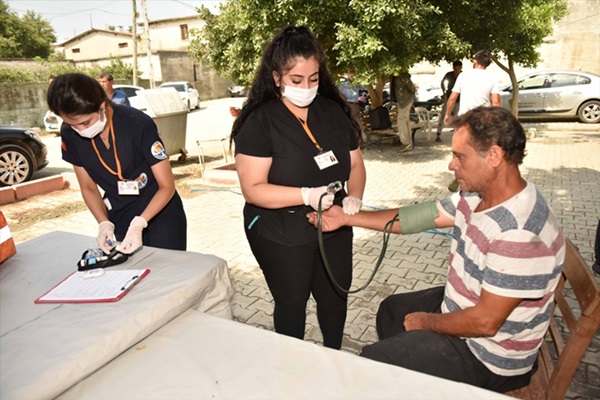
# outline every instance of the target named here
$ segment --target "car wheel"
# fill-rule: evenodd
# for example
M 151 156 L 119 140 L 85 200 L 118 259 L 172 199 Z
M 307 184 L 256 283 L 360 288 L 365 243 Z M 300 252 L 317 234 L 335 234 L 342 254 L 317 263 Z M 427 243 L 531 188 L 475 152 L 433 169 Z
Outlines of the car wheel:
M 5 145 L 0 147 L 0 186 L 7 186 L 24 182 L 30 180 L 34 172 L 34 165 L 32 157 L 26 149 L 16 145 Z
M 578 111 L 578 116 L 581 122 L 586 123 L 600 123 L 600 101 L 596 100 L 591 100 L 586 102 L 581 105 Z

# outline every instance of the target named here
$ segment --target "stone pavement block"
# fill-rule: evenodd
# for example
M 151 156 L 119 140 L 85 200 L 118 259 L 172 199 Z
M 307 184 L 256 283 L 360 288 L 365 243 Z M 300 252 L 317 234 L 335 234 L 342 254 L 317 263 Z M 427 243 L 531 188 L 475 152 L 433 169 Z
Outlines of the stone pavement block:
M 256 314 L 256 310 L 251 310 L 246 308 L 241 304 L 234 301 L 232 304 L 232 311 L 233 319 L 239 322 L 246 323 Z
M 247 320 L 246 323 L 254 326 L 261 327 L 264 329 L 274 331 L 273 320 L 272 316 L 267 314 L 262 311 L 257 311 L 254 315 Z
M 273 312 L 273 303 L 269 298 L 263 299 L 264 298 L 259 298 L 248 307 L 250 308 L 259 311 L 272 318 Z
M 346 326 L 345 330 L 345 334 L 351 338 L 351 339 L 358 340 L 361 338 L 366 331 L 369 325 L 370 324 L 358 323 L 356 322 L 348 326 Z

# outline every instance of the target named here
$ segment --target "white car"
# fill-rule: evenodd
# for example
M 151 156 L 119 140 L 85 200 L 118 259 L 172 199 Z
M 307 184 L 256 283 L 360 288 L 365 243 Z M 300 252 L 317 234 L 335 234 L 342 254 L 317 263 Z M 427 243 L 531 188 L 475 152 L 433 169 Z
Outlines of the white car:
M 200 107 L 199 91 L 195 89 L 191 83 L 183 81 L 177 82 L 165 82 L 160 85 L 161 88 L 168 87 L 172 87 L 176 89 L 189 112 L 192 108 L 196 109 Z
M 45 113 L 44 119 L 45 131 L 48 132 L 52 132 L 59 133 L 63 120 L 58 116 L 49 110 Z
M 143 110 L 147 108 L 146 104 L 143 98 L 137 95 L 137 92 L 145 90 L 143 87 L 130 85 L 125 85 L 117 84 L 112 86 L 114 88 L 123 91 L 127 96 L 130 102 L 131 106 L 139 110 Z
M 580 71 L 543 71 L 531 73 L 518 80 L 519 92 L 519 101 L 518 108 L 519 116 L 526 117 L 534 116 L 578 118 L 582 123 L 600 123 L 600 76 Z M 502 107 L 509 109 L 513 94 L 513 86 L 509 86 L 500 92 Z

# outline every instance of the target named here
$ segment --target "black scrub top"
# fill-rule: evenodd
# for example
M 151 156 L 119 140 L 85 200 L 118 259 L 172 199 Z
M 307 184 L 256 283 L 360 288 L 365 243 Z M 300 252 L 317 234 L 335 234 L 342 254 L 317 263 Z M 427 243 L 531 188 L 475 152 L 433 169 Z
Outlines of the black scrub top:
M 308 109 L 308 127 L 324 152 L 332 150 L 339 164 L 320 170 L 313 157 L 320 153 L 309 137 L 298 119 L 283 103 L 281 99 L 273 99 L 255 110 L 250 114 L 235 137 L 236 153 L 257 157 L 272 157 L 272 163 L 268 176 L 268 182 L 276 185 L 296 187 L 321 187 L 338 180 L 344 184 L 349 178 L 351 166 L 350 151 L 357 149 L 359 145 L 357 135 L 350 120 L 341 107 L 335 102 L 318 95 Z M 297 245 L 316 241 L 316 229 L 306 221 L 306 213 L 312 211 L 312 207 L 304 205 L 279 209 L 266 209 L 247 203 L 244 210 L 246 228 L 253 221 L 252 228 L 268 239 L 287 245 Z M 340 204 L 346 193 L 342 190 L 336 194 L 335 204 Z
M 140 215 L 157 191 L 159 186 L 151 170 L 152 166 L 168 157 L 154 121 L 149 116 L 134 108 L 120 105 L 113 105 L 113 122 L 117 153 L 122 169 L 122 175 L 124 179 L 137 181 L 140 195 L 119 195 L 117 183 L 120 179 L 103 166 L 100 157 L 109 168 L 116 172 L 117 166 L 111 133 L 109 137 L 111 146 L 108 150 L 98 135 L 91 139 L 82 137 L 65 123 L 61 131 L 62 145 L 62 156 L 64 160 L 76 166 L 83 167 L 93 180 L 105 191 L 104 199 L 108 209 L 114 214 L 118 214 L 120 210 L 128 209 L 128 213 Z M 98 153 L 93 149 L 92 140 L 95 142 Z

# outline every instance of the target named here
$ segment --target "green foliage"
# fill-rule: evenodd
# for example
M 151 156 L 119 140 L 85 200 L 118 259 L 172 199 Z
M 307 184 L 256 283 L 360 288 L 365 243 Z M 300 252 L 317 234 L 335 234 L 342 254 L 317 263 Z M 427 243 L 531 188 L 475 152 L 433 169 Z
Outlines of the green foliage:
M 14 68 L 0 68 L 0 82 L 46 82 L 49 76 L 57 76 L 69 73 L 81 73 L 97 78 L 102 71 L 109 71 L 116 80 L 124 80 L 131 81 L 133 74 L 132 66 L 127 65 L 119 58 L 112 59 L 108 66 L 77 67 L 76 65 L 70 62 L 59 61 L 57 62 L 49 62 L 38 57 L 37 60 L 43 67 L 44 72 L 35 73 L 24 69 Z
M 567 14 L 567 0 L 432 0 L 443 12 L 450 27 L 454 33 L 469 45 L 469 52 L 463 55 L 468 56 L 481 49 L 487 49 L 498 58 L 504 58 L 525 67 L 535 67 L 540 60 L 538 49 L 544 38 L 552 34 L 553 30 L 553 25 Z
M 193 30 L 189 50 L 190 55 L 200 60 L 205 60 L 223 76 L 244 85 L 250 85 L 264 48 L 278 30 L 287 25 L 305 25 L 311 29 L 323 47 L 328 57 L 328 66 L 332 74 L 343 74 L 350 71 L 354 72 L 355 83 L 367 84 L 376 83 L 380 95 L 384 84 L 391 75 L 407 69 L 421 60 L 436 62 L 444 58 L 452 59 L 455 54 L 465 50 L 463 45 L 451 32 L 437 9 L 424 0 L 311 0 L 228 0 L 220 5 L 220 15 L 212 15 L 206 7 L 199 8 L 200 19 L 205 20 L 205 26 L 200 30 Z
M 510 74 L 515 62 L 527 67 L 535 66 L 539 60 L 538 48 L 544 38 L 552 33 L 552 24 L 567 13 L 566 0 L 290 0 L 228 0 L 220 5 L 220 15 L 212 15 L 205 6 L 198 10 L 205 25 L 201 30 L 192 30 L 189 51 L 190 56 L 207 62 L 223 76 L 243 85 L 250 85 L 264 48 L 276 31 L 286 25 L 306 25 L 312 30 L 322 45 L 328 57 L 328 67 L 334 75 L 353 71 L 355 83 L 377 84 L 376 95 L 381 93 L 383 85 L 391 75 L 407 70 L 420 61 L 438 62 L 444 60 L 449 61 L 471 56 L 476 50 L 485 49 L 491 51 L 496 60 L 506 58 L 509 62 L 508 66 L 498 64 Z
M 93 66 L 86 69 L 85 73 L 93 77 L 97 78 L 101 72 L 106 71 L 110 72 L 115 80 L 126 80 L 130 81 L 133 77 L 133 67 L 123 62 L 121 58 L 112 58 L 109 65 L 105 66 Z
M 515 63 L 527 67 L 535 67 L 540 60 L 539 47 L 542 43 L 544 38 L 552 34 L 554 24 L 568 13 L 567 0 L 430 0 L 443 11 L 446 20 L 453 32 L 467 44 L 469 52 L 462 54 L 467 57 L 479 50 L 485 49 L 491 52 L 496 63 L 502 69 L 507 72 L 514 88 L 511 110 L 514 115 L 518 115 L 518 90 L 514 68 Z
M 35 57 L 48 58 L 54 51 L 53 44 L 56 40 L 53 29 L 50 23 L 39 15 L 29 9 L 21 19 L 16 13 L 9 11 L 8 6 L 3 0 L 0 0 L 0 58 L 31 58 Z
M 17 83 L 30 82 L 34 82 L 39 81 L 38 76 L 32 72 L 24 69 L 18 68 L 0 68 L 0 82 L 13 82 Z

